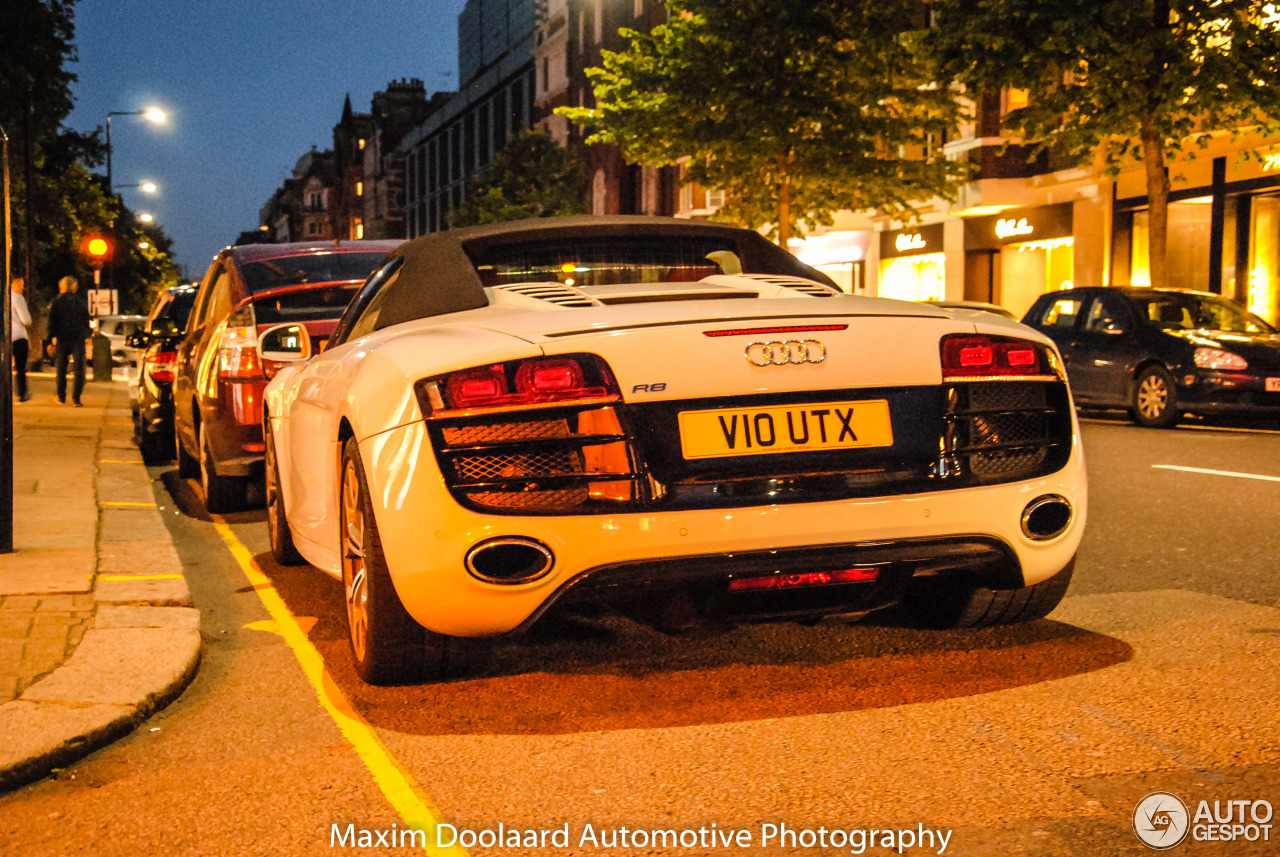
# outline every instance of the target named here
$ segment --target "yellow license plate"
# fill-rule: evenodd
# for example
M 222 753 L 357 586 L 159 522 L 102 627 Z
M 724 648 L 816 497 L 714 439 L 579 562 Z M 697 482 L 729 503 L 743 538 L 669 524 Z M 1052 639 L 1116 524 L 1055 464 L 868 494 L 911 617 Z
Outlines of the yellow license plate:
M 681 412 L 678 416 L 682 450 L 685 459 L 692 459 L 892 446 L 893 440 L 888 401 L 880 400 L 790 405 L 735 409 L 727 408 Z

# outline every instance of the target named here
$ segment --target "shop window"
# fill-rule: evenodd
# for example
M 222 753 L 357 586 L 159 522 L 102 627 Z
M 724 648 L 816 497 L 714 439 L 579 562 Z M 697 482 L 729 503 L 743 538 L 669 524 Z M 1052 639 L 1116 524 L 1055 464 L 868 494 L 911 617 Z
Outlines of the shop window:
M 1170 203 L 1168 209 L 1167 242 L 1167 285 L 1173 289 L 1209 290 L 1209 264 L 1212 210 L 1212 197 L 1207 196 Z M 1130 283 L 1139 286 L 1151 286 L 1150 260 L 1150 210 L 1142 210 L 1133 212 Z
M 1280 322 L 1280 197 L 1255 197 L 1252 202 L 1249 271 L 1247 290 L 1247 308 L 1273 324 Z
M 878 296 L 913 301 L 940 300 L 945 299 L 945 254 L 938 253 L 903 257 L 886 261 L 882 265 Z
M 1001 250 L 998 303 L 1020 318 L 1042 294 L 1071 287 L 1074 279 L 1073 268 L 1074 240 L 1070 238 L 1060 238 L 1006 246 Z

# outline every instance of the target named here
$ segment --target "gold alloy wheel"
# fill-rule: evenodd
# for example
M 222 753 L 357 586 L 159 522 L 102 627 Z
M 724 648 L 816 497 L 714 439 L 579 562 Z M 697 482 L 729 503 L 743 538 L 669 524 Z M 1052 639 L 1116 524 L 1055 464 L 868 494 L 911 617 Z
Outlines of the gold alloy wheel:
M 1169 404 L 1169 389 L 1163 377 L 1156 373 L 1150 373 L 1142 381 L 1137 392 L 1137 406 L 1140 413 L 1144 418 L 1153 421 L 1159 420 L 1165 413 Z
M 274 505 L 277 501 L 279 491 L 276 475 L 276 459 L 273 438 L 268 422 L 265 422 L 265 480 L 264 491 L 270 542 L 273 548 L 279 543 L 279 535 L 277 521 L 274 512 Z
M 342 539 L 342 570 L 350 637 L 356 660 L 363 662 L 366 656 L 368 641 L 368 572 L 365 560 L 365 524 L 362 492 L 355 462 L 349 459 L 345 463 L 342 479 L 341 527 Z

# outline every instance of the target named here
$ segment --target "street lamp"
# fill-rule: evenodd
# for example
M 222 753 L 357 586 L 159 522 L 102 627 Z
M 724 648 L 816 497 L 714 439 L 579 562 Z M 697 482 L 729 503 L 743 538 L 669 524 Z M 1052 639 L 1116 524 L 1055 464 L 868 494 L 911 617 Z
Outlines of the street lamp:
M 163 110 L 153 107 L 142 110 L 134 111 L 111 111 L 107 113 L 106 122 L 107 164 L 107 176 L 109 193 L 114 194 L 114 187 L 112 179 L 112 116 L 141 116 L 154 124 L 163 124 L 167 118 Z
M 137 219 L 140 223 L 150 224 L 154 221 L 154 217 L 150 213 L 144 212 L 138 212 Z
M 158 191 L 158 187 L 154 182 L 146 181 L 139 183 L 127 184 L 116 186 L 117 189 L 121 189 L 136 188 L 147 194 L 153 194 Z

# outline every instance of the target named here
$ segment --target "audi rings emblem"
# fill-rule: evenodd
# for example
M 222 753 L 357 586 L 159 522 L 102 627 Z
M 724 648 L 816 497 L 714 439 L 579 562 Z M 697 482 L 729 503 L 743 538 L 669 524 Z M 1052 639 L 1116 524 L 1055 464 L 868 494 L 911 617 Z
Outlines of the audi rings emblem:
M 826 348 L 822 343 L 814 340 L 794 341 L 754 342 L 746 347 L 745 354 L 747 361 L 758 367 L 810 364 L 819 364 L 826 360 Z

